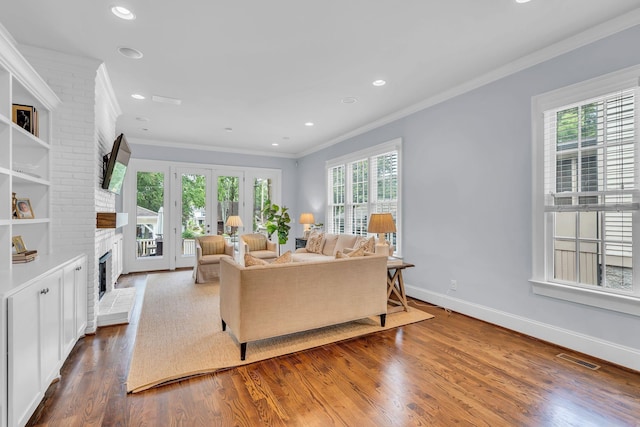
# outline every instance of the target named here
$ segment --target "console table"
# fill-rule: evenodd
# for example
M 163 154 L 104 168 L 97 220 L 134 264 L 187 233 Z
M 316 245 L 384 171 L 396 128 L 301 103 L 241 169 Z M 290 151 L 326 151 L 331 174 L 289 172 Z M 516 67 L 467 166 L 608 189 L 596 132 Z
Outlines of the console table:
M 408 306 L 402 273 L 403 269 L 416 266 L 413 264 L 403 262 L 398 264 L 387 264 L 387 284 L 388 288 L 387 292 L 388 304 L 392 306 L 387 308 L 387 313 L 393 313 L 401 311 L 408 311 Z

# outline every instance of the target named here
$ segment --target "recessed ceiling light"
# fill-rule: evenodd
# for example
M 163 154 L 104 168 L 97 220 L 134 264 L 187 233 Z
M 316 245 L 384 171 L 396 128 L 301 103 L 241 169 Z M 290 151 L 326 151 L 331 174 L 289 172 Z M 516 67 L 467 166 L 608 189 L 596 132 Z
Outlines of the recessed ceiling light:
M 116 16 L 122 19 L 127 20 L 134 20 L 136 17 L 134 13 L 128 9 L 124 7 L 120 6 L 115 6 L 111 8 L 112 13 Z
M 341 102 L 345 104 L 352 104 L 357 102 L 357 98 L 353 97 L 346 97 L 342 99 Z
M 306 122 L 305 125 L 306 126 L 310 127 L 315 125 L 314 124 L 313 122 Z
M 233 129 L 230 127 L 226 127 L 224 130 L 227 132 L 233 132 Z
M 147 128 L 142 128 L 141 130 L 146 131 L 150 130 Z
M 516 0 L 517 3 L 526 3 L 530 1 L 531 0 Z
M 384 86 L 386 83 L 386 81 L 381 79 L 379 79 L 374 81 L 371 83 L 375 86 Z
M 150 119 L 148 117 L 140 116 L 135 118 L 137 119 L 135 120 L 143 122 L 148 122 Z
M 133 59 L 139 59 L 143 57 L 143 53 L 140 51 L 136 49 L 128 47 L 118 47 L 118 52 L 122 55 L 128 58 Z
M 276 143 L 273 143 L 270 145 L 274 146 L 278 146 L 280 144 Z
M 133 98 L 139 100 L 144 100 L 146 97 L 144 95 L 137 93 L 135 93 L 130 96 Z

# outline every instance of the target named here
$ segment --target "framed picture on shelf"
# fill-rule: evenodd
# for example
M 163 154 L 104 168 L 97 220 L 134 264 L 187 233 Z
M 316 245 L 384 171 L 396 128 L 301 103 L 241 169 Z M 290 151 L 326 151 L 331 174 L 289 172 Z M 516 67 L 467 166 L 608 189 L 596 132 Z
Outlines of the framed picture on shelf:
M 31 219 L 35 218 L 31 205 L 29 198 L 16 198 L 16 214 L 17 218 L 22 219 Z
M 33 134 L 34 128 L 34 107 L 30 106 L 17 104 L 13 104 L 12 114 L 12 118 L 13 122 L 23 129 Z
M 27 251 L 26 247 L 21 236 L 13 236 L 12 238 L 12 242 L 13 246 L 18 254 L 23 253 Z

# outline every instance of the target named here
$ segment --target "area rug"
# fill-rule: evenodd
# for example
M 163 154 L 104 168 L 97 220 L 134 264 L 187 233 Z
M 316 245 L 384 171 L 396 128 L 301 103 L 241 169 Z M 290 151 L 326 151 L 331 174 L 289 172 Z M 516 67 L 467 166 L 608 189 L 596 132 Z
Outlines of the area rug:
M 246 361 L 241 361 L 239 345 L 230 333 L 222 331 L 219 310 L 219 286 L 218 282 L 195 284 L 190 271 L 151 274 L 148 278 L 126 385 L 128 392 L 135 393 L 160 385 L 195 376 L 243 365 L 316 347 L 432 318 L 430 314 L 415 309 L 405 312 L 388 314 L 385 328 L 380 327 L 378 316 L 335 326 L 248 343 Z

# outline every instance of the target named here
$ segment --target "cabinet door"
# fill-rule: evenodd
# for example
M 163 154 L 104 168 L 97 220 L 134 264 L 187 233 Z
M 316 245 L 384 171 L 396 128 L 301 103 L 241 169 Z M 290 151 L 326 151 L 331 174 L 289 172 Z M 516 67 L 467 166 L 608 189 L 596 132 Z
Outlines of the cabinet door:
M 75 303 L 76 313 L 76 339 L 77 339 L 85 335 L 85 331 L 87 326 L 87 320 L 88 316 L 87 311 L 88 304 L 87 297 L 87 270 L 86 266 L 87 262 L 86 257 L 76 264 L 74 269 L 75 275 L 76 305 Z
M 8 426 L 24 425 L 42 397 L 41 388 L 41 382 L 39 334 L 39 308 L 40 292 L 46 288 L 37 283 L 8 298 L 8 347 Z
M 40 325 L 41 361 L 41 381 L 43 392 L 58 375 L 61 360 L 62 360 L 61 354 L 62 350 L 61 342 L 62 290 L 62 271 L 59 271 L 39 281 L 39 286 L 41 290 L 39 294 L 40 312 Z
M 74 346 L 76 339 L 76 294 L 75 285 L 76 265 L 74 264 L 64 268 L 63 275 L 62 297 L 63 301 L 62 312 L 62 342 L 63 356 L 66 357 Z

